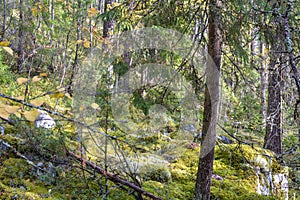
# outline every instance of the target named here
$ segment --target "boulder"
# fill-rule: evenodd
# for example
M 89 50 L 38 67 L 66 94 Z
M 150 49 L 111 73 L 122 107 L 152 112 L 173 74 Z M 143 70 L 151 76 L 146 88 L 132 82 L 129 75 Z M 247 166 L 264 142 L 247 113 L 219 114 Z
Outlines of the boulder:
M 42 127 L 43 128 L 50 129 L 54 127 L 55 127 L 56 124 L 53 118 L 45 112 L 40 112 L 40 113 L 36 120 L 35 119 L 35 124 L 36 128 Z

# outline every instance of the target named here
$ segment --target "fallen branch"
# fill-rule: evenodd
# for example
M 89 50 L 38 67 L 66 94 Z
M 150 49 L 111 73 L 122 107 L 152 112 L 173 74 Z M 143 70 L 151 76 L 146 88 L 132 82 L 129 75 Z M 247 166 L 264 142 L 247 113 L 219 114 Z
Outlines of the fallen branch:
M 19 152 L 12 146 L 10 144 L 6 142 L 1 139 L 0 140 L 0 146 L 2 145 L 9 149 L 17 156 L 23 159 L 30 165 L 38 169 L 39 170 L 46 172 L 46 171 L 35 164 L 29 159 L 24 155 Z
M 115 183 L 117 183 L 131 188 L 137 192 L 154 200 L 162 200 L 162 198 L 155 196 L 155 195 L 144 190 L 138 186 L 130 182 L 123 179 L 112 173 L 106 171 L 94 163 L 86 160 L 80 156 L 75 154 L 72 152 L 68 150 L 66 150 L 68 155 L 74 158 L 82 163 L 84 163 L 88 166 L 96 170 L 96 171 Z M 22 100 L 17 99 L 0 93 L 0 97 L 2 97 L 22 104 L 23 105 L 33 108 L 45 111 L 46 112 L 60 117 L 68 121 L 76 123 L 85 127 L 97 133 L 101 133 L 101 134 L 114 140 L 125 142 L 115 137 L 99 131 L 87 125 L 82 122 L 76 121 L 74 119 L 68 118 L 61 114 L 42 107 L 33 105 Z M 38 167 L 32 163 L 32 162 L 18 152 L 11 146 L 9 144 L 5 143 L 5 147 L 6 146 L 11 149 L 19 156 L 26 160 L 29 164 L 35 166 L 33 167 Z M 10 120 L 3 120 L 12 125 L 16 123 Z M 3 143 L 5 141 L 0 140 L 0 143 Z
M 84 163 L 88 166 L 92 168 L 104 176 L 111 181 L 115 183 L 116 183 L 127 186 L 131 188 L 137 192 L 154 200 L 162 200 L 162 198 L 158 197 L 153 194 L 146 191 L 134 184 L 128 181 L 123 179 L 112 173 L 106 171 L 102 168 L 94 163 L 85 159 L 78 155 L 70 151 L 67 151 L 67 155 L 68 155 L 74 158 L 82 163 Z

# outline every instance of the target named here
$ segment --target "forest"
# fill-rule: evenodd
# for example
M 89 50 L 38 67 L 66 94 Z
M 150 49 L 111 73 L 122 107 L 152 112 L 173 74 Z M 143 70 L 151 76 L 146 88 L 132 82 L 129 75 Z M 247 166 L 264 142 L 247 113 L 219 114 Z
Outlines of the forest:
M 0 0 L 0 199 L 7 200 L 63 199 L 98 200 L 163 200 L 300 200 L 300 29 L 300 1 L 292 0 L 129 0 Z

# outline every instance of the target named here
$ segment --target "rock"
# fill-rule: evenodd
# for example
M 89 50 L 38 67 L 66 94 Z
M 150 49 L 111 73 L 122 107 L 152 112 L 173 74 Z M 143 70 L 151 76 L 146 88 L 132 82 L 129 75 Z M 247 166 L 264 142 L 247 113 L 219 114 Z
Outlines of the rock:
M 54 177 L 56 176 L 56 172 L 55 168 L 51 162 L 48 164 L 47 170 L 47 174 L 48 172 L 49 176 Z
M 273 177 L 273 183 L 276 191 L 277 189 L 282 195 L 283 197 L 284 195 L 284 199 L 288 200 L 288 194 L 289 188 L 288 181 L 288 177 L 287 173 L 277 173 L 279 174 L 274 174 Z
M 257 166 L 256 169 L 257 183 L 256 192 L 259 194 L 266 196 L 275 195 L 280 197 L 283 199 L 288 200 L 288 193 L 289 189 L 288 182 L 288 172 L 279 173 L 275 173 L 270 169 L 267 170 L 263 168 Z
M 44 163 L 42 162 L 38 162 L 37 165 L 39 167 L 43 167 Z
M 45 112 L 41 112 L 35 121 L 35 124 L 36 128 L 42 127 L 43 128 L 50 129 L 54 127 L 55 127 L 56 124 L 53 118 L 46 113 Z
M 165 160 L 171 163 L 177 162 L 178 160 L 179 159 L 175 156 L 164 154 L 163 157 Z
M 0 126 L 0 131 L 1 135 L 4 135 L 5 129 L 4 127 Z
M 186 124 L 184 128 L 184 130 L 185 130 L 191 133 L 195 133 L 196 131 L 196 129 L 194 125 L 192 124 Z
M 219 136 L 217 137 L 222 143 L 227 144 L 231 144 L 234 142 L 232 140 L 225 136 Z
M 256 167 L 257 172 L 256 170 L 257 181 L 258 179 L 257 184 L 256 191 L 257 193 L 262 195 L 267 196 L 271 195 L 271 191 L 270 190 L 272 183 L 272 176 L 271 172 L 267 173 L 261 173 L 261 171 L 260 167 Z
M 202 135 L 202 130 L 200 130 L 200 131 L 195 133 L 194 136 L 194 141 L 201 141 Z
M 223 180 L 223 177 L 219 175 L 215 174 L 212 174 L 212 178 L 216 180 Z

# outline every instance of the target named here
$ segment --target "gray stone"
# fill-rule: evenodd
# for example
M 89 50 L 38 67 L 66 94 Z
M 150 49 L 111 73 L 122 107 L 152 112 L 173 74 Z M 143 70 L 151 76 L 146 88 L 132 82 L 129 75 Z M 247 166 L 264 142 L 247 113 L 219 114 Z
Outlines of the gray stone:
M 55 127 L 56 124 L 53 118 L 46 113 L 45 112 L 41 112 L 35 121 L 35 124 L 36 128 L 42 127 L 43 128 L 50 129 L 54 127 Z
M 217 138 L 223 143 L 226 144 L 231 144 L 234 142 L 232 140 L 225 136 L 221 136 Z
M 5 129 L 4 127 L 0 126 L 0 131 L 1 135 L 4 135 Z
M 195 133 L 196 131 L 196 129 L 194 125 L 192 124 L 186 124 L 184 128 L 184 130 L 185 130 L 191 133 Z

